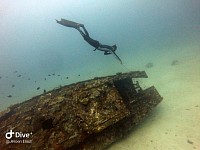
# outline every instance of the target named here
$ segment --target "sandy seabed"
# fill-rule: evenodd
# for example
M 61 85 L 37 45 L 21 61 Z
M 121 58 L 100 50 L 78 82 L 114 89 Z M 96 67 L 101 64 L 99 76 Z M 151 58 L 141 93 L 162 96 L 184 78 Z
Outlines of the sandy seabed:
M 199 46 L 194 48 L 187 47 L 184 51 L 186 52 L 184 54 L 178 53 L 175 55 L 164 55 L 160 57 L 154 63 L 153 67 L 145 69 L 149 77 L 148 79 L 141 80 L 147 87 L 152 85 L 156 85 L 155 86 L 163 98 L 163 100 L 157 107 L 150 116 L 146 119 L 136 128 L 131 131 L 128 136 L 112 145 L 109 150 L 173 150 L 194 150 L 192 149 L 200 150 L 200 50 Z M 176 59 L 178 62 L 174 65 L 170 64 Z
M 141 70 L 145 70 L 149 78 L 147 79 L 141 79 L 139 80 L 142 87 L 149 87 L 154 85 L 160 94 L 163 98 L 163 101 L 159 104 L 148 118 L 147 118 L 127 135 L 125 138 L 111 145 L 108 149 L 111 150 L 194 150 L 192 149 L 200 150 L 200 45 L 191 44 L 190 46 L 176 50 L 170 50 L 166 53 L 161 53 L 156 56 L 152 62 L 153 66 L 145 69 L 145 65 L 149 62 L 144 62 L 151 59 L 145 57 L 142 62 L 138 60 L 143 67 L 139 66 Z M 135 63 L 133 62 L 123 64 L 126 66 L 125 70 L 126 71 L 138 70 L 138 69 L 130 65 Z M 175 65 L 171 65 L 174 60 L 177 60 Z M 138 58 L 142 58 L 139 55 Z M 105 71 L 109 74 L 109 71 Z M 126 70 L 127 68 L 130 70 Z

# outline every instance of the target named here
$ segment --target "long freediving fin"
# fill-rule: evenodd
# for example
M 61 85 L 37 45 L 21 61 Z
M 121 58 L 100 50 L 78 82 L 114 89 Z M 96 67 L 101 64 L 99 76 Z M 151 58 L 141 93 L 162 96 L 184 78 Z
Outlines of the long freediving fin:
M 56 20 L 56 22 L 64 26 L 75 28 L 78 28 L 80 24 L 69 20 L 63 19 L 61 17 L 61 21 Z

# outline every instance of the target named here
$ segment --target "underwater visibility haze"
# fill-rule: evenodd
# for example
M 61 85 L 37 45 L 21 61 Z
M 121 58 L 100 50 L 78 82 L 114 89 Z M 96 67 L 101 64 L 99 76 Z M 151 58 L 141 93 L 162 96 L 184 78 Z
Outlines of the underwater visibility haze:
M 43 92 L 44 89 L 49 90 L 55 87 L 81 80 L 114 73 L 122 71 L 127 71 L 140 69 L 146 62 L 158 59 L 160 53 L 163 55 L 169 53 L 171 47 L 183 44 L 190 40 L 197 40 L 199 33 L 199 23 L 200 19 L 199 14 L 199 2 L 194 0 L 190 1 L 182 0 L 158 1 L 154 0 L 150 2 L 146 1 L 130 0 L 124 2 L 112 1 L 94 1 L 88 0 L 75 2 L 71 0 L 63 1 L 40 1 L 36 0 L 32 1 L 19 0 L 13 1 L 9 0 L 0 2 L 0 14 L 1 18 L 0 27 L 0 77 L 0 102 L 1 110 L 14 103 L 22 101 Z M 84 24 L 89 32 L 91 37 L 99 41 L 103 44 L 111 45 L 116 44 L 118 48 L 116 52 L 121 58 L 124 63 L 130 70 L 117 62 L 112 55 L 104 56 L 102 52 L 98 51 L 93 51 L 93 47 L 86 43 L 76 30 L 64 27 L 58 25 L 54 19 L 64 18 Z M 38 86 L 41 89 L 37 90 Z
M 42 93 L 53 89 L 57 87 L 97 77 L 116 74 L 118 72 L 125 72 L 141 70 L 145 70 L 150 78 L 143 81 L 144 86 L 149 85 L 155 85 L 161 93 L 165 102 L 169 98 L 175 106 L 175 102 L 176 91 L 185 84 L 191 89 L 196 85 L 193 91 L 200 88 L 200 70 L 200 1 L 196 0 L 153 0 L 149 1 L 145 0 L 128 0 L 124 1 L 110 0 L 86 0 L 82 1 L 64 0 L 45 0 L 41 1 L 37 0 L 7 0 L 5 1 L 0 1 L 0 103 L 0 111 L 4 110 L 11 105 L 22 102 Z M 117 48 L 116 53 L 124 64 L 122 64 L 112 55 L 104 55 L 104 52 L 97 50 L 95 52 L 93 47 L 87 43 L 76 29 L 65 27 L 60 25 L 55 21 L 60 19 L 63 18 L 83 24 L 87 29 L 91 37 L 103 44 L 112 45 L 116 44 Z M 182 78 L 180 84 L 175 85 L 174 81 Z M 194 136 L 193 141 L 200 140 L 200 137 Z M 184 92 L 193 95 L 198 93 L 187 92 L 189 88 Z M 123 149 L 123 143 L 115 147 Z M 194 142 L 193 146 L 197 149 L 199 145 Z M 174 89 L 170 96 L 167 96 L 174 87 Z M 169 107 L 172 107 L 164 102 L 163 102 L 162 109 L 165 103 Z M 194 106 L 200 105 L 195 103 Z M 160 145 L 160 149 L 164 148 Z M 195 75 L 188 77 L 188 75 Z

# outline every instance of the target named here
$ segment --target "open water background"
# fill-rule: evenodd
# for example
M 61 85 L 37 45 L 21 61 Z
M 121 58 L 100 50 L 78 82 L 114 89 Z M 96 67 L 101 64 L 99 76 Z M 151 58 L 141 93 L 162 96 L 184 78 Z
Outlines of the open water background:
M 199 53 L 200 49 L 200 1 L 196 0 L 150 0 L 128 0 L 124 1 L 108 0 L 95 1 L 91 0 L 78 1 L 70 0 L 56 0 L 28 0 L 5 0 L 0 2 L 0 105 L 0 110 L 4 110 L 10 105 L 21 102 L 39 94 L 57 87 L 79 81 L 93 78 L 97 76 L 101 76 L 114 74 L 118 72 L 125 72 L 133 70 L 146 70 L 145 64 L 152 62 L 154 67 L 160 64 L 164 58 L 166 63 L 171 64 L 172 61 L 180 57 L 184 57 Z M 118 48 L 116 52 L 123 61 L 123 66 L 111 55 L 105 57 L 101 51 L 93 51 L 93 47 L 86 43 L 80 35 L 75 29 L 65 27 L 56 23 L 55 19 L 59 19 L 63 18 L 84 24 L 91 37 L 98 40 L 103 44 L 108 44 L 110 45 L 117 44 Z M 154 73 L 159 75 L 159 72 Z

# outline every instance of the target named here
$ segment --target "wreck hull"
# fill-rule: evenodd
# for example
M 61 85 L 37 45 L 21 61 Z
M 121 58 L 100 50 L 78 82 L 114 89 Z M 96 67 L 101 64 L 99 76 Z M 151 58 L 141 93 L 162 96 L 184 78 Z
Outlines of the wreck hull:
M 59 88 L 42 94 L 22 103 L 11 106 L 8 110 L 1 114 L 0 121 L 0 149 L 64 149 L 84 149 L 88 150 L 103 149 L 122 137 L 148 115 L 153 109 L 162 99 L 162 98 L 153 86 L 144 90 L 139 86 L 138 82 L 133 83 L 132 78 L 148 78 L 144 71 L 141 72 L 137 71 L 136 72 L 122 73 L 111 76 L 96 78 L 91 80 L 80 82 Z M 22 140 L 24 139 L 31 140 L 31 143 L 22 143 L 24 144 L 14 143 L 6 144 L 5 134 L 11 129 L 14 131 L 19 131 L 25 133 L 30 132 L 33 134 L 28 138 L 18 138 L 14 137 L 13 140 Z

